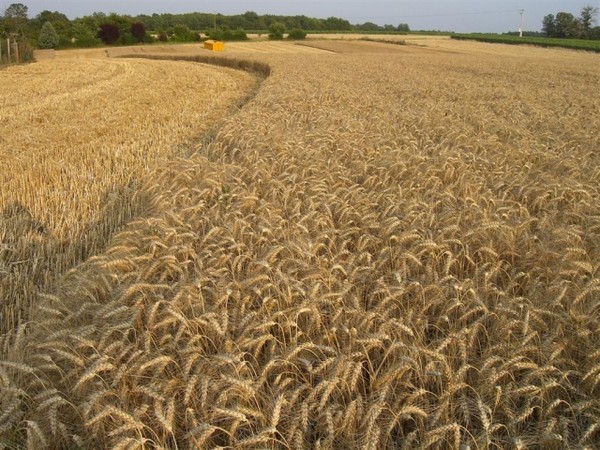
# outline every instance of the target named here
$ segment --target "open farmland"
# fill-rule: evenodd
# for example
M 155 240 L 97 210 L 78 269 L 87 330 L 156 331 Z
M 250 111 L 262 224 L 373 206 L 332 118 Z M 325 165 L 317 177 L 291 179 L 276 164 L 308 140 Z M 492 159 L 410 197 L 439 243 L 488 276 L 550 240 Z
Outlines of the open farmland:
M 151 205 L 118 232 L 110 233 L 94 255 L 70 271 L 37 299 L 29 321 L 2 339 L 0 443 L 28 445 L 33 448 L 332 448 L 336 449 L 449 448 L 594 448 L 600 440 L 600 98 L 595 94 L 600 78 L 596 54 L 433 40 L 428 44 L 403 46 L 365 42 L 312 42 L 312 51 L 262 53 L 240 43 L 223 57 L 267 62 L 273 70 L 252 100 L 224 119 L 215 135 L 198 143 L 186 158 L 163 160 L 135 183 L 135 195 Z M 103 125 L 101 116 L 79 125 L 83 134 Z M 170 74 L 180 68 L 169 61 L 152 61 Z M 105 60 L 106 64 L 142 64 L 141 60 Z M 35 188 L 36 176 L 26 178 Z
M 14 328 L 20 316 L 26 314 L 38 288 L 47 284 L 58 274 L 105 248 L 109 235 L 129 219 L 144 211 L 148 206 L 135 192 L 141 176 L 168 160 L 190 154 L 188 142 L 215 127 L 222 116 L 252 91 L 256 83 L 254 77 L 240 72 L 181 62 L 161 63 L 146 61 L 96 59 L 102 51 L 66 52 L 70 58 L 10 68 L 0 73 L 0 158 L 2 162 L 0 173 L 0 293 L 2 318 L 0 332 Z

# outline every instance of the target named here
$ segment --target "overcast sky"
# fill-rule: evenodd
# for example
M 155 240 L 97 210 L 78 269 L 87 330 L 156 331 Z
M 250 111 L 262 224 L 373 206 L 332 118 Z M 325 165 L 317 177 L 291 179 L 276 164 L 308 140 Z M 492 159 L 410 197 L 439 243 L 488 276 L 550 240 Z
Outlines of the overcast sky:
M 160 13 L 207 12 L 213 13 L 232 14 L 254 11 L 260 14 L 304 15 L 323 18 L 333 16 L 345 18 L 354 24 L 369 21 L 382 25 L 391 24 L 408 23 L 411 29 L 435 29 L 462 32 L 503 32 L 519 29 L 520 9 L 524 9 L 524 30 L 540 30 L 542 19 L 545 15 L 563 11 L 570 12 L 577 16 L 584 5 L 600 6 L 600 0 L 486 0 L 472 1 L 436 0 L 387 0 L 302 0 L 236 0 L 147 0 L 110 0 L 100 1 L 78 0 L 0 0 L 0 6 L 2 11 L 12 3 L 22 3 L 29 7 L 29 16 L 33 17 L 43 10 L 58 11 L 64 13 L 71 19 L 96 12 L 113 12 L 130 15 Z

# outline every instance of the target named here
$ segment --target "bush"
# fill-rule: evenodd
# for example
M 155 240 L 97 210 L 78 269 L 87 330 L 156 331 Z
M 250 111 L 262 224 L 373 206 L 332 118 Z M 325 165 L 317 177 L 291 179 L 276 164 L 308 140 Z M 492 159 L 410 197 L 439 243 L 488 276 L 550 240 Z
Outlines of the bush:
M 180 42 L 190 42 L 194 40 L 193 34 L 189 28 L 185 25 L 181 24 L 176 24 L 173 30 L 173 40 Z
M 29 41 L 30 40 L 24 39 L 18 43 L 19 55 L 20 61 L 22 62 L 26 62 L 33 61 L 33 53 L 34 49 Z
M 131 25 L 130 30 L 131 35 L 132 35 L 136 42 L 144 42 L 146 35 L 146 30 L 144 24 L 140 22 L 136 22 Z
M 38 39 L 38 47 L 41 49 L 54 49 L 59 45 L 60 39 L 52 24 L 47 20 L 42 27 Z
M 90 29 L 82 23 L 74 23 L 71 30 L 71 35 L 70 44 L 80 48 L 93 47 L 100 45 L 101 41 L 96 37 L 94 35 Z
M 293 29 L 293 30 L 289 32 L 288 39 L 297 40 L 301 40 L 305 39 L 307 34 L 304 30 L 300 29 Z
M 220 29 L 218 30 L 214 30 L 209 33 L 209 37 L 214 40 L 223 41 L 225 41 L 232 40 L 233 34 L 231 30 L 227 29 Z
M 274 40 L 279 40 L 283 39 L 283 36 L 286 30 L 286 28 L 284 24 L 280 22 L 275 22 L 270 26 L 269 31 L 269 39 Z
M 168 33 L 163 29 L 158 29 L 157 32 L 157 40 L 161 42 L 166 42 L 169 40 Z
M 222 41 L 242 41 L 248 39 L 246 31 L 242 29 L 232 30 L 225 28 L 226 29 L 221 28 L 223 29 L 207 31 L 206 35 L 208 35 L 210 39 Z
M 120 38 L 121 34 L 119 27 L 111 23 L 104 23 L 99 26 L 98 36 L 102 41 L 105 45 L 110 45 L 116 42 Z
M 245 30 L 241 29 L 236 29 L 238 30 L 233 31 L 233 40 L 237 41 L 241 41 L 248 40 L 247 34 Z
M 133 45 L 138 43 L 141 42 L 136 39 L 130 32 L 125 32 L 127 33 L 122 33 L 121 37 L 120 42 L 123 45 Z
M 100 45 L 101 41 L 97 38 L 91 35 L 82 35 L 78 37 L 74 37 L 72 43 L 75 47 L 84 48 L 94 47 Z
M 72 46 L 73 42 L 70 36 L 66 35 L 59 35 L 59 43 L 57 48 L 67 48 L 71 46 Z

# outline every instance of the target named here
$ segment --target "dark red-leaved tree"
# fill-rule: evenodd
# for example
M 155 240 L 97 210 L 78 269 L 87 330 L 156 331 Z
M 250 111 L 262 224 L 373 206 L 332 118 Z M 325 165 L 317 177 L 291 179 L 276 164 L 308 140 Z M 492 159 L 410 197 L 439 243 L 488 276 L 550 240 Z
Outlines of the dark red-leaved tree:
M 104 23 L 99 26 L 98 37 L 107 45 L 112 44 L 118 40 L 120 36 L 120 29 L 115 25 L 111 23 Z
M 146 30 L 144 24 L 140 22 L 136 22 L 131 25 L 130 31 L 132 35 L 137 42 L 142 42 L 144 39 L 146 34 Z

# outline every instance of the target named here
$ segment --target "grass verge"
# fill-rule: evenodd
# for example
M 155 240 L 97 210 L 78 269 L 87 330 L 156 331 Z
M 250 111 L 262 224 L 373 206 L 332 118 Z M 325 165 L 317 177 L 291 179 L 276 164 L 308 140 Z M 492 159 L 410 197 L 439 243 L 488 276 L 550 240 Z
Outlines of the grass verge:
M 600 41 L 596 40 L 569 39 L 555 38 L 529 37 L 524 37 L 487 34 L 452 34 L 450 38 L 460 40 L 472 40 L 480 42 L 508 44 L 513 45 L 531 45 L 543 47 L 554 47 L 597 52 L 600 52 Z

